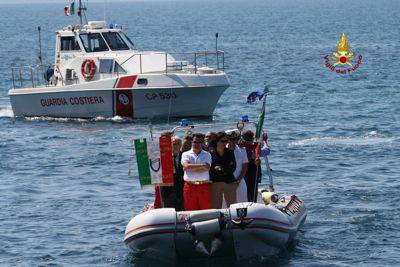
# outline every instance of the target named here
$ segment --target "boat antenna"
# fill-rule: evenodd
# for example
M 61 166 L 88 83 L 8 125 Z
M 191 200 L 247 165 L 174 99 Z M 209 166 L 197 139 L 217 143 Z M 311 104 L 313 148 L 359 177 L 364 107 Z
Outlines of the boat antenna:
M 82 4 L 82 0 L 79 0 L 78 15 L 80 19 L 80 24 L 83 25 L 83 17 L 84 15 L 86 19 L 85 11 L 88 9 Z
M 104 0 L 103 9 L 103 20 L 106 21 L 106 0 Z
M 215 34 L 215 49 L 217 53 L 218 51 L 218 40 L 219 34 L 217 31 Z
M 41 26 L 38 26 L 37 28 L 38 32 L 39 42 L 39 54 L 38 56 L 41 67 L 43 65 L 42 52 L 41 36 Z

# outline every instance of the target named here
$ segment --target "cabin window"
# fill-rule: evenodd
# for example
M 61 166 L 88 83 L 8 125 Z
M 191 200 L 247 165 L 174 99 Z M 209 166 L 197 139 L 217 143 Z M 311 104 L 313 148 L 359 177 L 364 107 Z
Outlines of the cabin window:
M 126 72 L 124 68 L 117 62 L 115 60 L 114 72 L 120 74 L 126 74 Z
M 103 32 L 102 34 L 105 39 L 107 42 L 111 50 L 129 50 L 129 47 L 117 32 Z
M 78 43 L 74 36 L 69 36 L 71 37 L 61 37 L 60 41 L 61 43 L 60 51 L 73 51 L 80 50 L 79 44 Z
M 113 65 L 114 61 L 113 59 L 100 59 L 100 63 L 99 72 L 102 73 L 112 73 L 113 69 Z
M 120 34 L 125 40 L 132 50 L 134 50 L 134 44 L 132 40 L 125 34 L 122 32 Z
M 148 80 L 144 78 L 140 78 L 139 80 L 138 78 L 137 84 L 140 85 L 147 85 L 148 84 Z
M 119 74 L 126 74 L 126 72 L 124 68 L 113 59 L 100 59 L 99 62 L 100 60 L 99 72 L 105 74 L 112 74 L 113 72 Z
M 109 50 L 107 45 L 103 38 L 102 38 L 101 34 L 97 33 L 83 33 L 79 35 L 86 51 L 87 52 L 96 52 L 107 51 Z

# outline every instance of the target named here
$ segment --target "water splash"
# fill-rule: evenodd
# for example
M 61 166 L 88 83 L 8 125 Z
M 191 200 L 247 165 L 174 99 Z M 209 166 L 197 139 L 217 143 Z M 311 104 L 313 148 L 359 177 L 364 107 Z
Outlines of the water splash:
M 109 117 L 104 117 L 100 116 L 93 118 L 88 119 L 82 118 L 71 118 L 40 116 L 36 116 L 32 117 L 26 117 L 23 119 L 30 121 L 45 121 L 66 122 L 130 122 L 134 120 L 130 118 L 124 118 L 119 116 Z
M 314 137 L 292 142 L 288 145 L 293 147 L 300 146 L 364 146 L 381 144 L 394 142 L 395 138 L 381 135 L 379 135 L 377 131 L 371 131 L 366 134 L 362 136 L 343 136 L 335 137 L 331 136 L 319 137 Z
M 7 107 L 0 108 L 0 118 L 13 118 L 14 116 L 11 106 L 5 106 Z

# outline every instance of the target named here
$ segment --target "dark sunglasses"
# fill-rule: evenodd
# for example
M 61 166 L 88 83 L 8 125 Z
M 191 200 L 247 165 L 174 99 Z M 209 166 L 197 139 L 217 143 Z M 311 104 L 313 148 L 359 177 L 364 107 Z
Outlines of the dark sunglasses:
M 200 144 L 204 143 L 202 142 L 204 141 L 193 141 L 193 143 Z

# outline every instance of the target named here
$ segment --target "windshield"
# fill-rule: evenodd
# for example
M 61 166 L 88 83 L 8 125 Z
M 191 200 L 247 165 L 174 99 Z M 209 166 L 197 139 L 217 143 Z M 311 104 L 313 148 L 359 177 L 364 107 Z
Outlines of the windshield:
M 80 38 L 83 44 L 86 51 L 87 52 L 94 52 L 107 51 L 109 50 L 107 45 L 103 38 L 102 38 L 101 34 L 97 33 L 82 33 L 81 35 L 80 33 Z
M 126 34 L 121 32 L 122 37 L 123 37 L 132 50 L 134 50 L 134 44 L 133 42 Z
M 117 32 L 103 32 L 102 34 L 105 39 L 107 42 L 111 50 L 129 50 L 129 47 Z

